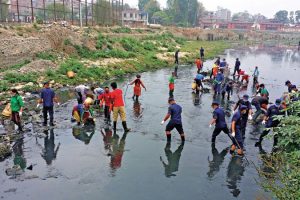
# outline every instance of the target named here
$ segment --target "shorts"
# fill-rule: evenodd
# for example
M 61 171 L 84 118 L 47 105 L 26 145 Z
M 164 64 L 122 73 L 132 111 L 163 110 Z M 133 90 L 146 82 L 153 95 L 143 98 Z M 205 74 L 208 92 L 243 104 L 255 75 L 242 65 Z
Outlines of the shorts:
M 113 120 L 115 123 L 118 119 L 119 114 L 120 115 L 122 122 L 126 121 L 126 115 L 124 106 L 119 106 L 121 107 L 113 107 Z
M 175 127 L 176 129 L 177 130 L 179 134 L 184 134 L 183 128 L 182 124 L 177 124 L 170 122 L 169 122 L 166 127 L 166 131 L 171 132 Z

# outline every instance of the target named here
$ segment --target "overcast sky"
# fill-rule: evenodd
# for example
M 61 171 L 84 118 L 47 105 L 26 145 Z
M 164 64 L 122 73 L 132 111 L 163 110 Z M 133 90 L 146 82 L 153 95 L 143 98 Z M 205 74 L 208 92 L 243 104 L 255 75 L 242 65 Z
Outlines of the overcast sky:
M 275 13 L 279 10 L 286 10 L 291 11 L 300 10 L 300 0 L 203 0 L 199 1 L 202 2 L 207 10 L 213 11 L 217 10 L 218 5 L 219 6 L 230 9 L 234 14 L 236 12 L 248 10 L 251 14 L 255 14 L 259 13 L 264 15 L 268 17 L 273 17 Z M 127 3 L 132 6 L 137 7 L 138 3 L 138 0 L 124 0 L 125 3 Z M 165 7 L 166 1 L 167 0 L 158 0 L 163 7 Z

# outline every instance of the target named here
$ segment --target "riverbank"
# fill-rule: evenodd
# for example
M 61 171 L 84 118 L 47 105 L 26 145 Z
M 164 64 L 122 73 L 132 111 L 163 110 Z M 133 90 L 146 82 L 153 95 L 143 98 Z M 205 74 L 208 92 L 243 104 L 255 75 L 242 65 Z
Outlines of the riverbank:
M 180 56 L 180 63 L 184 64 L 193 63 L 198 56 L 201 45 L 205 49 L 206 59 L 213 58 L 223 52 L 225 49 L 230 47 L 230 43 L 226 41 L 203 41 L 189 40 L 185 37 L 178 37 L 165 30 L 161 31 L 141 30 L 133 30 L 126 28 L 116 28 L 109 31 L 100 29 L 90 29 L 78 30 L 74 28 L 70 30 L 62 28 L 61 35 L 52 34 L 51 48 L 47 47 L 47 42 L 43 41 L 45 48 L 40 52 L 35 52 L 32 59 L 21 59 L 18 64 L 2 68 L 0 85 L 1 99 L 2 103 L 5 104 L 6 92 L 11 88 L 17 88 L 22 94 L 27 92 L 31 93 L 37 91 L 41 88 L 44 81 L 50 81 L 54 88 L 69 87 L 82 83 L 86 83 L 92 85 L 101 85 L 107 80 L 119 78 L 127 74 L 137 73 L 154 70 L 165 67 L 170 67 L 174 66 L 174 53 L 177 49 L 181 49 Z M 30 33 L 23 33 L 25 28 L 19 28 L 17 33 L 23 36 Z M 73 71 L 76 75 L 72 78 L 68 78 L 67 71 Z M 54 30 L 59 31 L 59 27 L 54 27 Z M 40 31 L 47 32 L 47 30 L 40 29 Z M 78 35 L 73 33 L 78 31 Z

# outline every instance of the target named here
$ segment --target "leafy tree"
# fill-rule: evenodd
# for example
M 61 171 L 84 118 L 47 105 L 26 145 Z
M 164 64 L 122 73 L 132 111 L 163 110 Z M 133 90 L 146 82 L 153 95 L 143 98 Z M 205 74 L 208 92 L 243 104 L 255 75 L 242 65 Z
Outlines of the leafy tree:
M 151 0 L 139 0 L 138 3 L 139 10 L 144 10 L 145 9 L 145 5 Z
M 296 10 L 298 11 L 295 11 L 295 21 L 298 23 L 300 23 L 300 10 Z
M 46 15 L 47 19 L 64 19 L 64 15 L 66 19 L 69 18 L 71 11 L 69 7 L 65 6 L 61 3 L 52 3 L 48 5 L 47 5 L 45 9 L 46 9 Z M 37 14 L 39 15 L 37 16 L 42 17 L 42 14 L 40 13 Z
M 97 24 L 107 24 L 111 23 L 112 9 L 112 7 L 109 1 L 103 0 L 97 0 L 95 4 L 93 9 L 93 13 L 94 19 Z
M 158 1 L 154 0 L 150 0 L 145 6 L 144 9 L 148 14 L 148 16 L 151 22 L 152 21 L 153 21 L 152 17 L 154 13 L 160 11 L 160 3 L 159 5 Z
M 0 4 L 0 19 L 1 21 L 5 21 L 8 16 L 9 11 L 7 10 L 9 9 L 8 0 L 2 0 L 2 4 Z
M 124 6 L 124 10 L 127 10 L 131 8 L 129 4 L 127 3 L 125 3 Z
M 157 11 L 159 12 L 155 12 L 152 17 L 152 19 L 155 19 L 156 23 L 158 23 L 164 25 L 171 25 L 172 23 L 172 17 L 166 13 L 168 12 L 166 11 Z
M 248 11 L 244 11 L 244 12 L 235 13 L 232 17 L 232 20 L 235 21 L 240 21 L 249 22 L 253 22 L 254 20 L 252 15 L 251 14 L 250 15 Z
M 283 23 L 287 23 L 289 22 L 288 15 L 288 11 L 284 10 L 280 10 L 282 11 L 279 11 L 276 13 L 274 18 L 279 22 Z
M 295 22 L 294 15 L 294 11 L 290 11 L 289 16 L 289 20 L 291 24 L 294 24 Z

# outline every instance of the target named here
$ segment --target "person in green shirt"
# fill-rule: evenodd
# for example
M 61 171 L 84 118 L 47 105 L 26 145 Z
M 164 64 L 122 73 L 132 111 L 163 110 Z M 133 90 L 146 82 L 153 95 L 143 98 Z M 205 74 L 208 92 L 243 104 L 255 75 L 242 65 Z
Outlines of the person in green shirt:
M 12 114 L 11 116 L 11 120 L 18 126 L 18 130 L 21 132 L 23 131 L 22 129 L 20 116 L 22 116 L 23 108 L 24 104 L 22 98 L 19 94 L 17 90 L 15 89 L 11 89 L 12 97 L 10 101 Z
M 173 95 L 175 87 L 175 74 L 173 71 L 172 74 L 170 78 L 169 79 L 169 97 L 173 97 L 175 95 Z

